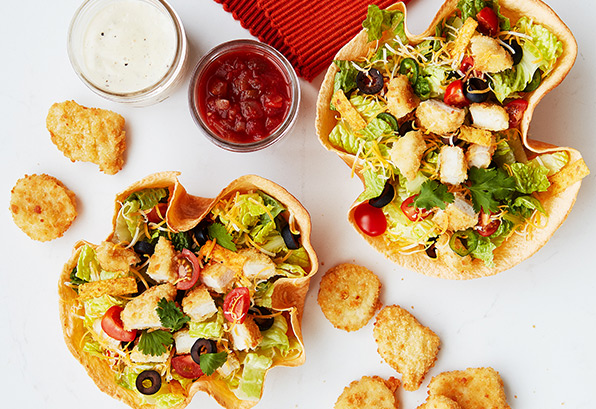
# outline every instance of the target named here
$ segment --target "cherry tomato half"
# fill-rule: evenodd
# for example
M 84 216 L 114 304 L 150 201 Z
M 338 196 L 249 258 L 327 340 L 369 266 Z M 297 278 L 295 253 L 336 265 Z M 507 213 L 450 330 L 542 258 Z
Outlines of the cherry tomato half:
M 444 101 L 446 104 L 460 108 L 462 108 L 469 105 L 469 100 L 465 97 L 463 89 L 463 81 L 460 79 L 458 79 L 449 84 L 446 89 L 444 97 Z
M 176 257 L 179 264 L 178 270 L 180 281 L 177 282 L 176 286 L 178 290 L 187 290 L 193 287 L 197 283 L 201 269 L 199 262 L 194 253 L 187 249 L 183 249 L 181 253 Z
M 496 232 L 502 222 L 497 218 L 493 217 L 493 213 L 488 214 L 481 211 L 478 218 L 478 223 L 474 228 L 478 234 L 484 237 L 490 236 Z
M 119 341 L 130 342 L 135 339 L 137 331 L 135 330 L 128 331 L 124 329 L 123 323 L 121 319 L 121 313 L 123 308 L 117 305 L 114 305 L 106 311 L 101 322 L 101 326 L 104 332 L 110 337 Z
M 468 55 L 464 56 L 460 65 L 460 69 L 464 74 L 468 72 L 469 70 L 473 68 L 474 64 L 474 60 L 472 56 Z
M 160 223 L 165 217 L 168 205 L 167 203 L 159 203 L 151 209 L 146 215 L 148 219 L 149 222 L 156 223 Z
M 181 376 L 188 379 L 195 379 L 201 377 L 203 374 L 200 365 L 195 362 L 192 358 L 190 354 L 186 354 L 182 355 L 177 355 L 172 358 L 171 363 L 173 369 Z
M 237 287 L 228 293 L 224 299 L 223 308 L 224 316 L 229 322 L 241 324 L 245 321 L 250 305 L 250 294 L 248 288 L 244 287 Z
M 478 22 L 478 31 L 485 35 L 489 36 L 494 37 L 499 33 L 499 21 L 497 15 L 491 7 L 487 6 L 481 10 L 477 13 L 476 18 Z
M 387 228 L 387 221 L 382 209 L 371 206 L 368 202 L 364 202 L 357 206 L 354 212 L 354 218 L 357 225 L 363 232 L 369 236 L 378 236 L 384 233 Z
M 509 128 L 514 128 L 518 127 L 528 106 L 528 102 L 523 99 L 516 99 L 507 103 L 504 107 L 507 112 L 509 116 Z
M 414 221 L 419 221 L 424 219 L 428 217 L 431 213 L 431 211 L 423 208 L 419 208 L 415 206 L 414 201 L 418 195 L 417 194 L 411 196 L 402 202 L 401 209 L 404 214 L 409 220 Z

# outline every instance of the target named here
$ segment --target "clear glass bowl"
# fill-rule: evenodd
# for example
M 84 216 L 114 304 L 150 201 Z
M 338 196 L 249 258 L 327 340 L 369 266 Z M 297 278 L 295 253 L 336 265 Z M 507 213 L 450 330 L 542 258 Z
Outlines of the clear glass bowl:
M 87 0 L 79 8 L 74 15 L 69 28 L 67 49 L 71 64 L 76 73 L 86 86 L 99 95 L 112 101 L 131 104 L 137 106 L 151 105 L 166 99 L 181 81 L 184 76 L 188 51 L 187 41 L 185 31 L 181 21 L 176 13 L 166 1 L 159 0 Z M 125 4 L 131 7 L 139 7 L 149 5 L 155 8 L 159 14 L 164 17 L 169 30 L 173 30 L 175 38 L 175 51 L 169 43 L 167 53 L 172 54 L 171 62 L 161 70 L 154 74 L 151 80 L 140 87 L 123 90 L 109 90 L 98 81 L 98 76 L 105 73 L 97 74 L 89 62 L 91 57 L 96 57 L 85 42 L 89 28 L 100 13 L 104 13 L 110 7 L 116 7 Z M 129 64 L 125 60 L 120 64 L 114 64 L 115 69 L 104 75 L 116 80 L 123 77 L 123 66 Z M 150 37 L 152 28 L 150 23 L 146 27 Z M 139 75 L 147 75 L 148 71 L 139 70 Z M 115 25 L 117 30 L 130 24 L 126 24 L 122 27 Z M 106 23 L 106 31 L 110 29 Z M 115 16 L 117 22 L 120 16 Z M 98 58 L 104 57 L 98 53 Z
M 289 61 L 273 47 L 255 40 L 245 39 L 239 39 L 220 44 L 209 51 L 201 58 L 194 69 L 190 82 L 188 95 L 190 111 L 194 121 L 212 143 L 224 149 L 235 152 L 254 152 L 268 147 L 288 134 L 295 123 L 300 102 L 300 89 L 297 75 Z M 209 126 L 200 107 L 197 88 L 202 82 L 208 80 L 205 77 L 212 63 L 228 53 L 241 52 L 246 51 L 262 55 L 271 62 L 282 72 L 289 87 L 290 100 L 289 107 L 280 125 L 275 128 L 271 134 L 257 141 L 246 143 L 236 143 L 225 138 Z

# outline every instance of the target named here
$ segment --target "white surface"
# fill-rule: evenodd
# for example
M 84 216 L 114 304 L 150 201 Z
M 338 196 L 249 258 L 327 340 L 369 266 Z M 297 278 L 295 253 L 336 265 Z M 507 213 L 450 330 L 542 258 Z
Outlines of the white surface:
M 1 183 L 2 260 L 0 295 L 0 392 L 0 406 L 18 408 L 125 408 L 123 404 L 100 392 L 64 346 L 58 315 L 57 277 L 76 240 L 83 238 L 98 244 L 110 230 L 114 194 L 140 178 L 155 171 L 180 170 L 182 183 L 190 193 L 211 197 L 241 174 L 256 173 L 287 187 L 310 211 L 313 224 L 312 241 L 322 263 L 307 298 L 302 328 L 308 356 L 303 367 L 275 369 L 268 374 L 260 409 L 331 408 L 345 386 L 364 375 L 399 376 L 377 354 L 370 323 L 358 332 L 348 333 L 334 329 L 324 317 L 316 301 L 320 277 L 329 268 L 341 262 L 357 262 L 377 272 L 383 284 L 382 302 L 403 305 L 441 337 L 442 345 L 436 364 L 418 392 L 397 392 L 402 408 L 415 408 L 425 399 L 428 380 L 442 371 L 489 365 L 501 372 L 512 408 L 594 408 L 596 319 L 596 271 L 593 253 L 596 158 L 596 145 L 592 141 L 596 123 L 596 92 L 594 73 L 596 57 L 593 35 L 594 2 L 549 1 L 576 35 L 580 51 L 577 62 L 567 79 L 542 101 L 535 114 L 530 133 L 536 138 L 579 149 L 594 172 L 585 180 L 572 213 L 543 250 L 515 268 L 494 277 L 466 282 L 451 282 L 425 277 L 391 264 L 367 245 L 347 223 L 346 212 L 362 187 L 339 158 L 320 147 L 314 132 L 314 106 L 322 75 L 312 83 L 302 82 L 303 101 L 293 134 L 264 152 L 234 155 L 216 148 L 196 129 L 187 108 L 186 82 L 171 98 L 150 108 L 133 108 L 108 102 L 95 95 L 79 81 L 69 64 L 66 51 L 66 30 L 79 1 L 56 1 L 12 1 L 0 16 L 2 87 L 0 91 Z M 102 175 L 95 164 L 68 161 L 51 143 L 44 119 L 52 102 L 73 99 L 84 105 L 115 110 L 126 118 L 129 139 L 125 168 L 115 176 Z M 48 243 L 33 242 L 14 225 L 8 211 L 10 191 L 17 179 L 30 173 L 47 173 L 58 177 L 77 194 L 79 216 L 64 237 Z M 230 39 L 251 37 L 247 31 L 212 0 L 171 1 L 187 28 L 191 65 L 211 47 Z M 421 32 L 438 8 L 441 0 L 413 0 L 409 14 L 411 32 Z M 219 408 L 213 399 L 198 393 L 189 408 Z

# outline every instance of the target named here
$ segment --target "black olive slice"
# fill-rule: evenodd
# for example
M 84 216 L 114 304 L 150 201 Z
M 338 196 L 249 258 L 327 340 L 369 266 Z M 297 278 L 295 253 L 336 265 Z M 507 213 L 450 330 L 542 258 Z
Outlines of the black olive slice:
M 411 120 L 403 123 L 401 125 L 398 132 L 400 136 L 404 136 L 409 132 L 413 130 L 414 122 L 415 121 Z
M 203 222 L 201 222 L 193 229 L 193 233 L 196 240 L 198 244 L 202 246 L 203 245 L 208 241 L 210 240 L 210 239 L 208 231 L 208 224 Z
M 382 75 L 376 68 L 372 68 L 367 72 L 359 72 L 356 78 L 357 87 L 362 93 L 371 95 L 376 94 L 382 90 L 384 85 L 384 80 Z
M 272 311 L 264 307 L 258 306 L 254 306 L 249 309 L 249 312 L 252 316 L 260 331 L 265 331 L 271 328 L 274 322 L 274 318 L 270 316 Z
M 153 254 L 155 246 L 152 244 L 148 242 L 144 241 L 137 241 L 134 246 L 134 249 L 137 254 L 149 256 Z
M 289 225 L 285 225 L 282 229 L 281 231 L 282 237 L 287 248 L 291 250 L 295 250 L 300 248 L 299 235 L 296 235 L 292 233 L 289 227 Z
M 392 184 L 388 181 L 387 181 L 381 194 L 377 197 L 369 200 L 370 205 L 377 208 L 381 208 L 385 206 L 390 203 L 393 199 L 395 195 L 395 190 Z
M 208 353 L 213 353 L 217 352 L 217 349 L 215 341 L 202 338 L 198 338 L 192 346 L 190 354 L 194 362 L 200 365 L 200 355 Z
M 508 40 L 504 42 L 511 48 L 506 48 L 509 53 L 511 54 L 513 61 L 513 65 L 518 65 L 521 60 L 523 56 L 523 50 L 517 39 L 513 38 L 511 38 Z
M 432 259 L 436 259 L 437 257 L 436 246 L 436 242 L 438 238 L 439 237 L 435 237 L 430 239 L 431 242 L 429 243 L 428 247 L 426 247 L 425 251 L 428 257 Z
M 153 370 L 144 370 L 137 376 L 136 381 L 136 386 L 140 393 L 147 395 L 152 395 L 158 392 L 161 387 L 162 380 L 160 375 L 157 371 Z
M 491 92 L 487 82 L 482 79 L 474 77 L 470 77 L 466 82 L 464 88 L 464 96 L 470 101 L 474 103 L 480 103 L 485 101 L 488 99 L 490 92 Z

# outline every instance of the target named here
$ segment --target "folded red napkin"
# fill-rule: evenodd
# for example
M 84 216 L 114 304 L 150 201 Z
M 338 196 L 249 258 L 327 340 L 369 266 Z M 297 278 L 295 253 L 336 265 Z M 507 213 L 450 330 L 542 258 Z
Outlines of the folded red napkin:
M 231 12 L 234 17 L 259 40 L 271 45 L 286 56 L 300 76 L 309 81 L 328 67 L 337 51 L 361 30 L 361 22 L 365 19 L 368 5 L 373 3 L 384 9 L 397 0 L 327 0 L 320 2 L 309 0 L 214 0 L 223 5 L 225 11 Z

